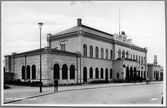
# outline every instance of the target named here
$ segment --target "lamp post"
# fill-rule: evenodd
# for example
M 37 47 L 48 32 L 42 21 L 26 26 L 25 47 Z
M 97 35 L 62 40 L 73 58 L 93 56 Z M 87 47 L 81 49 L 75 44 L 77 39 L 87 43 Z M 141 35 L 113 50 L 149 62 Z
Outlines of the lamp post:
M 42 65 L 41 60 L 41 31 L 43 23 L 38 23 L 40 31 L 40 92 L 42 92 L 42 80 L 41 82 L 42 78 L 42 74 L 41 63 Z

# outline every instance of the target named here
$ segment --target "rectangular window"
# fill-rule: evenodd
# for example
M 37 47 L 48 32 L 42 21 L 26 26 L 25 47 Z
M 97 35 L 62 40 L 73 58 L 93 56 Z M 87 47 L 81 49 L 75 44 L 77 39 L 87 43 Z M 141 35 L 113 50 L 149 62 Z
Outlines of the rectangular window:
M 110 58 L 112 61 L 112 50 L 110 50 Z
M 61 44 L 61 50 L 64 51 L 66 50 L 66 44 Z

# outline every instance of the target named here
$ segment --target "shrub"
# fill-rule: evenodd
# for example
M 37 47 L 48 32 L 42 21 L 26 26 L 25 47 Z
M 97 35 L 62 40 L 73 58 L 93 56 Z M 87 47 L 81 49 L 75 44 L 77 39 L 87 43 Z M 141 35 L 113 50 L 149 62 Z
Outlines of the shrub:
M 4 89 L 9 89 L 10 87 L 11 86 L 4 85 Z

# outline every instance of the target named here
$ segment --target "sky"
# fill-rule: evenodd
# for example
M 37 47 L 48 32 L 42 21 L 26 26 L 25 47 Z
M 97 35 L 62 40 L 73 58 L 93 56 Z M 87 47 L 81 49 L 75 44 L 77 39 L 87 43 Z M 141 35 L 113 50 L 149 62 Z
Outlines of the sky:
M 39 45 L 40 35 L 39 27 L 38 23 L 43 21 L 44 25 L 42 27 L 42 47 L 45 47 L 47 45 L 46 41 L 46 37 L 48 33 L 55 34 L 66 29 L 73 27 L 77 25 L 77 18 L 82 18 L 82 24 L 92 27 L 111 34 L 119 34 L 119 23 L 120 25 L 120 30 L 125 32 L 128 39 L 132 39 L 132 43 L 137 45 L 143 48 L 147 47 L 148 51 L 147 56 L 147 63 L 153 63 L 154 55 L 157 55 L 158 64 L 165 66 L 165 59 L 166 61 L 165 52 L 165 10 L 163 1 L 74 1 L 76 2 L 68 1 L 61 1 L 57 2 L 53 1 L 49 2 L 43 1 L 34 2 L 30 1 L 17 2 L 19 1 L 1 1 L 1 16 L 2 26 L 1 24 L 2 32 L 2 55 L 10 55 L 13 51 L 18 53 L 31 50 L 37 49 L 41 46 Z M 120 11 L 120 24 L 119 21 L 119 9 Z

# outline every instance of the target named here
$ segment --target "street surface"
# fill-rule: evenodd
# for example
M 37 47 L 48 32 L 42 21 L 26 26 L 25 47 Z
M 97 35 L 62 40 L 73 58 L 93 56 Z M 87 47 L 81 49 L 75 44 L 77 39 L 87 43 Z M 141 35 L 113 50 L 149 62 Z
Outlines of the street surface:
M 161 105 L 161 101 L 163 90 L 163 82 L 151 82 L 151 84 L 146 85 L 144 81 L 143 83 L 138 83 L 134 85 L 133 83 L 119 83 L 99 84 L 87 84 L 75 86 L 60 86 L 59 88 L 59 92 L 55 93 L 54 91 L 53 93 L 53 87 L 43 87 L 43 92 L 39 94 L 39 87 L 13 87 L 12 89 L 4 90 L 4 100 L 5 104 L 39 104 L 66 105 L 115 105 L 119 105 L 123 104 L 130 105 L 138 104 L 143 105 L 148 105 L 152 104 L 157 105 Z

